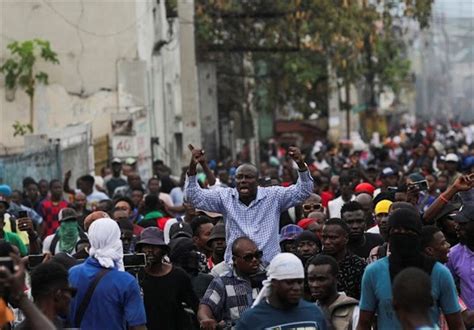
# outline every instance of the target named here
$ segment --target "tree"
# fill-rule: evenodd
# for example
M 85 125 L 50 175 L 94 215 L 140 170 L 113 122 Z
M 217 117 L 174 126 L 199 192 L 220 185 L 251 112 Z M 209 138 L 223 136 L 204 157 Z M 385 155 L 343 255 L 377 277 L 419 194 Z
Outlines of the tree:
M 29 132 L 33 132 L 34 124 L 34 99 L 37 83 L 48 84 L 48 74 L 43 71 L 37 71 L 35 65 L 39 59 L 55 64 L 59 64 L 57 54 L 52 50 L 48 41 L 37 39 L 20 42 L 16 41 L 10 43 L 7 47 L 12 55 L 6 60 L 0 68 L 0 72 L 4 73 L 6 88 L 15 91 L 17 87 L 22 88 L 28 96 L 30 101 L 30 116 L 28 125 L 17 122 L 13 125 L 14 130 L 14 136 L 19 135 L 24 135 Z
M 398 21 L 405 19 L 415 19 L 422 28 L 428 25 L 433 0 L 388 0 L 369 3 L 365 0 L 260 0 L 248 1 L 196 0 L 196 31 L 198 56 L 218 62 L 218 82 L 224 81 L 218 95 L 226 100 L 226 109 L 237 107 L 244 102 L 228 103 L 236 98 L 236 91 L 242 90 L 242 80 L 251 75 L 259 92 L 253 100 L 259 103 L 259 95 L 267 99 L 263 103 L 268 110 L 290 108 L 301 112 L 306 118 L 316 111 L 321 116 L 327 115 L 327 98 L 329 91 L 329 66 L 337 78 L 338 88 L 345 88 L 345 99 L 341 106 L 349 116 L 352 106 L 350 98 L 349 87 L 355 84 L 366 86 L 365 103 L 370 107 L 377 107 L 377 95 L 387 87 L 397 94 L 409 79 L 409 63 L 405 58 L 405 44 L 399 32 Z M 252 52 L 255 65 L 265 69 L 248 71 L 240 61 L 244 52 Z M 263 85 L 266 92 L 260 92 Z M 316 104 L 316 110 L 309 105 Z

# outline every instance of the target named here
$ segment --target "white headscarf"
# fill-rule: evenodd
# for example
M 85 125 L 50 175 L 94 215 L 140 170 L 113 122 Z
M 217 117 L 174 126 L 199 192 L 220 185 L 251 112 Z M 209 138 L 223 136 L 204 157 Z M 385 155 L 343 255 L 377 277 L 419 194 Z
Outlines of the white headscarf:
M 268 296 L 270 292 L 271 282 L 274 278 L 276 280 L 299 279 L 304 279 L 304 269 L 303 265 L 301 261 L 298 257 L 291 253 L 280 253 L 273 258 L 269 265 L 267 269 L 267 279 L 263 281 L 263 287 L 256 299 L 252 305 L 252 308 L 259 304 L 260 302 Z
M 102 218 L 93 222 L 90 226 L 88 232 L 89 239 L 91 246 L 89 253 L 90 256 L 98 260 L 101 266 L 107 268 L 117 267 L 120 270 L 124 270 L 123 259 L 123 251 L 122 242 L 120 239 L 121 233 L 118 224 L 113 220 L 109 218 Z

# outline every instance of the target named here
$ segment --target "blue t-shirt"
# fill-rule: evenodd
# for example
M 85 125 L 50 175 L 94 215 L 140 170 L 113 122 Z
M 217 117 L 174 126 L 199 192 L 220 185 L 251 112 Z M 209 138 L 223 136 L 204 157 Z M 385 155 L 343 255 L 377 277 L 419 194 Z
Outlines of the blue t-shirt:
M 401 326 L 392 307 L 392 291 L 389 267 L 388 257 L 384 257 L 369 265 L 365 271 L 362 280 L 362 293 L 359 307 L 361 311 L 369 311 L 377 313 L 377 324 L 379 330 L 388 329 L 401 329 Z M 448 269 L 437 261 L 433 267 L 431 275 L 432 294 L 435 304 L 430 310 L 431 318 L 433 324 L 438 324 L 440 313 L 440 307 L 444 314 L 452 314 L 460 311 L 454 280 Z
M 294 329 L 317 330 L 326 330 L 327 328 L 325 317 L 317 306 L 301 299 L 297 307 L 292 308 L 288 310 L 283 310 L 275 308 L 270 305 L 265 301 L 250 309 L 243 313 L 236 326 L 236 330 L 243 330 L 250 329 L 254 330 L 265 329 L 270 329 L 287 330 Z
M 113 269 L 104 276 L 96 287 L 89 304 L 85 312 L 81 325 L 81 329 L 126 329 L 130 326 L 146 325 L 146 318 L 143 300 L 140 294 L 140 289 L 136 279 L 129 273 Z M 74 319 L 78 308 L 89 286 L 96 274 L 100 271 L 101 267 L 96 259 L 89 257 L 83 264 L 72 267 L 69 271 L 69 279 L 70 285 L 78 290 L 76 295 L 71 303 L 69 318 L 70 324 L 74 325 Z

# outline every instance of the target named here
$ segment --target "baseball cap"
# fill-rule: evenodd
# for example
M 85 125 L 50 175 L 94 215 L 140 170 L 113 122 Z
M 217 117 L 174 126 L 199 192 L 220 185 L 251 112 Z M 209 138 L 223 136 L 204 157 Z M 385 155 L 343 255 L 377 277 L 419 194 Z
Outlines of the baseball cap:
M 393 169 L 389 167 L 387 167 L 383 169 L 381 175 L 382 178 L 388 177 L 390 176 L 397 175 Z
M 355 187 L 355 192 L 356 194 L 363 193 L 367 193 L 371 195 L 373 195 L 375 188 L 372 184 L 364 182 L 359 184 Z
M 459 223 L 467 223 L 471 221 L 474 221 L 474 203 L 469 203 L 471 204 L 465 204 L 461 206 L 458 213 L 453 216 L 453 220 L 454 220 Z
M 125 162 L 126 164 L 131 166 L 135 164 L 136 163 L 136 159 L 131 157 L 130 157 L 126 159 Z
M 174 239 L 180 237 L 185 237 L 192 238 L 193 234 L 193 232 L 191 226 L 187 223 L 181 222 L 177 222 L 170 227 L 169 235 L 170 239 Z
M 298 221 L 297 225 L 304 230 L 307 229 L 307 228 L 311 223 L 316 222 L 316 219 L 312 218 L 305 218 Z
M 65 209 L 61 209 L 58 215 L 58 221 L 60 222 L 64 221 L 77 220 L 77 214 L 75 210 L 71 208 L 63 208 Z
M 459 158 L 456 154 L 452 153 L 450 153 L 446 155 L 445 160 L 447 162 L 457 162 L 455 163 L 459 162 Z
M 393 202 L 389 200 L 382 200 L 378 202 L 375 207 L 375 215 L 382 213 L 389 213 L 390 206 L 391 206 Z
M 283 227 L 282 228 L 280 234 L 280 243 L 287 240 L 295 240 L 298 236 L 299 234 L 303 232 L 303 229 L 299 226 L 293 224 L 289 224 Z
M 120 158 L 114 157 L 116 158 L 113 158 L 111 162 L 112 164 L 116 163 L 120 163 L 121 165 L 122 161 Z

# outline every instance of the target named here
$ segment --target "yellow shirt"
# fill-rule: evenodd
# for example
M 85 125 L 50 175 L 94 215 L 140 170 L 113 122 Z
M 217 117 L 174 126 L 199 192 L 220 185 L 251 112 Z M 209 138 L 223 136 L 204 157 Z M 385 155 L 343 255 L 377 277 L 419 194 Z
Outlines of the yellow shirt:
M 29 240 L 27 232 L 19 230 L 18 226 L 18 222 L 14 222 L 16 223 L 16 232 L 15 232 L 20 238 L 25 245 L 29 246 Z M 4 216 L 4 226 L 3 230 L 6 232 L 12 232 L 11 227 L 10 215 L 7 212 Z

